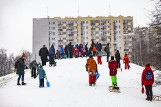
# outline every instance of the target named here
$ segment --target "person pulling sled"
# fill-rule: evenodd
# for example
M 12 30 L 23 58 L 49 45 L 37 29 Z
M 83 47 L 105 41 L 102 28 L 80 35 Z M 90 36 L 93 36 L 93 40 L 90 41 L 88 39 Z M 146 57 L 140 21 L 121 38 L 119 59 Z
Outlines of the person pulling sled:
M 97 66 L 96 62 L 93 57 L 93 55 L 90 55 L 88 59 L 87 58 L 86 67 L 86 71 L 88 72 L 89 76 L 89 86 L 93 86 L 91 85 L 95 86 L 96 78 Z

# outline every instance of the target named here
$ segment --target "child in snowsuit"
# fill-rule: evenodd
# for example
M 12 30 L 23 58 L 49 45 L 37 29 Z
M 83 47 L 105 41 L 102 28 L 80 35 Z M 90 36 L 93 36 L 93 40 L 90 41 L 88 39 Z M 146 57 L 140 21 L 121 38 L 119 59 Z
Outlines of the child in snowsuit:
M 38 65 L 38 69 L 37 72 L 38 70 L 37 75 L 39 75 L 39 86 L 40 88 L 44 87 L 44 78 L 47 78 L 45 71 L 41 65 Z
M 142 85 L 144 85 L 146 90 L 146 94 L 147 96 L 146 100 L 148 100 L 152 101 L 153 93 L 152 89 L 152 85 L 154 82 L 154 75 L 152 69 L 151 70 L 150 64 L 146 64 L 145 69 L 143 70 L 141 79 Z
M 117 78 L 116 74 L 117 76 L 117 71 L 118 65 L 116 61 L 114 60 L 114 56 L 111 56 L 111 59 L 108 63 L 108 65 L 110 72 L 111 79 L 112 83 L 112 87 L 113 87 L 117 86 Z
M 102 64 L 102 59 L 101 61 L 102 56 L 102 52 L 100 51 L 98 51 L 97 58 L 97 60 L 98 64 Z
M 125 69 L 129 69 L 130 68 L 129 63 L 129 59 L 127 54 L 125 54 L 124 59 L 123 58 L 125 65 Z
M 88 72 L 89 76 L 89 84 L 90 86 L 95 85 L 96 79 L 97 66 L 96 62 L 93 57 L 93 55 L 91 55 L 90 55 L 88 60 L 87 58 L 86 67 L 86 71 Z
M 31 73 L 31 77 L 32 77 L 36 78 L 36 70 L 38 65 L 36 61 L 37 60 L 33 60 L 30 64 Z

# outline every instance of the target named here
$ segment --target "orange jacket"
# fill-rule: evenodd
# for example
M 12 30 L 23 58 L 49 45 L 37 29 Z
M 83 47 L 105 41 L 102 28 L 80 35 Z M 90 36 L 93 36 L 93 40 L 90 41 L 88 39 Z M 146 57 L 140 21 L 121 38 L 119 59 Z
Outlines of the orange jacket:
M 95 51 L 96 53 L 97 49 L 94 45 L 93 50 L 94 51 Z
M 97 66 L 96 62 L 93 58 L 89 58 L 88 60 L 87 58 L 86 69 L 88 72 L 94 71 L 95 73 L 97 70 Z

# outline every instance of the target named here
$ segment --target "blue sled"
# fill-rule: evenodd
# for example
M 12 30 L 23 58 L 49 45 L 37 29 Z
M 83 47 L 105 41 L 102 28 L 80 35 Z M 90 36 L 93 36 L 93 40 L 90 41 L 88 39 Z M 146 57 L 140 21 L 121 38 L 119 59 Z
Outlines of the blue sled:
M 46 79 L 46 83 L 47 87 L 50 87 L 50 81 L 49 83 L 48 79 Z

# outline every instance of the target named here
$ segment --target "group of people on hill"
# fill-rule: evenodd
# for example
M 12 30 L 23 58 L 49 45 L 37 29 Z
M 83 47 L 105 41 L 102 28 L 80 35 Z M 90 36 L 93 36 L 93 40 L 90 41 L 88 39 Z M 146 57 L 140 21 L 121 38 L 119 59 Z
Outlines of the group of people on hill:
M 66 48 L 65 46 L 65 49 L 60 48 L 61 52 L 60 51 L 60 55 L 62 58 L 64 53 L 68 53 L 67 57 L 72 58 L 73 56 L 73 55 L 77 58 L 80 54 L 83 55 L 81 52 L 85 52 L 85 55 L 90 57 L 88 58 L 85 66 L 89 76 L 89 86 L 94 86 L 96 83 L 96 74 L 98 74 L 98 69 L 97 64 L 102 64 L 101 58 L 102 56 L 102 46 L 100 43 L 96 43 L 99 45 L 96 45 L 93 41 L 91 45 L 92 46 L 88 49 L 86 44 L 84 49 L 82 44 L 78 45 L 80 46 L 76 45 L 74 49 L 70 42 Z M 55 49 L 53 45 L 49 48 L 49 52 L 45 45 L 43 45 L 43 46 L 39 51 L 39 57 L 40 55 L 42 62 L 42 66 L 41 64 L 37 64 L 36 60 L 33 60 L 30 64 L 31 73 L 31 77 L 36 78 L 39 74 L 39 86 L 40 88 L 44 87 L 44 79 L 48 77 L 47 76 L 44 69 L 43 70 L 43 66 L 45 66 L 48 59 L 47 60 L 47 56 L 49 56 L 49 58 L 54 60 L 56 58 Z M 104 49 L 107 55 L 107 59 L 109 71 L 109 75 L 111 76 L 111 80 L 113 89 L 118 85 L 117 80 L 117 69 L 121 67 L 120 61 L 121 59 L 121 57 L 118 49 L 113 57 L 112 55 L 111 58 L 110 55 L 110 49 L 109 44 L 108 42 Z M 152 91 L 152 85 L 154 82 L 154 75 L 152 70 L 150 66 L 150 64 L 146 64 L 145 68 L 143 71 L 141 79 L 141 83 L 145 86 L 147 98 L 145 99 L 152 101 L 153 92 Z M 25 62 L 26 56 L 23 52 L 21 59 L 20 57 L 15 64 L 16 72 L 18 74 L 17 85 L 26 85 L 25 81 L 24 83 L 24 78 Z M 123 61 L 125 65 L 125 69 L 129 69 L 130 67 L 129 63 L 130 63 L 128 56 L 128 54 L 125 54 Z M 93 57 L 96 56 L 97 56 L 97 63 L 96 62 Z M 20 79 L 22 79 L 22 84 L 20 84 Z M 109 56 L 110 58 L 110 60 L 109 61 Z M 36 72 L 37 69 L 37 74 Z
M 43 68 L 41 64 L 37 64 L 36 60 L 33 60 L 30 64 L 31 73 L 31 77 L 36 78 L 39 74 L 39 86 L 40 88 L 44 87 L 44 78 L 47 78 L 47 76 L 44 69 Z M 15 64 L 16 74 L 18 75 L 17 84 L 18 86 L 22 85 L 26 85 L 26 83 L 24 81 L 24 77 L 25 73 L 26 65 L 25 66 L 26 55 L 23 53 L 21 57 L 17 60 Z M 21 80 L 22 83 L 20 83 L 20 78 Z M 37 69 L 37 74 L 36 72 Z

